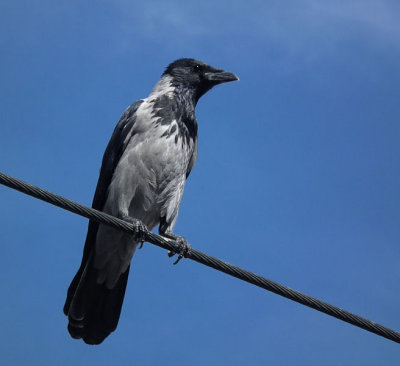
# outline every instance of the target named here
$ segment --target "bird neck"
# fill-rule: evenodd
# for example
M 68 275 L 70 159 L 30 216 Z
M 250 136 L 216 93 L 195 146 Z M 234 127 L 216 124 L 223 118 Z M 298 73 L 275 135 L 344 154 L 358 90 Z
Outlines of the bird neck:
M 164 75 L 154 87 L 150 95 L 153 98 L 157 98 L 163 96 L 167 96 L 172 99 L 173 99 L 179 104 L 183 106 L 189 112 L 194 112 L 198 99 L 195 90 L 191 88 L 180 83 L 174 81 L 173 77 L 168 75 Z
M 154 88 L 148 99 L 152 103 L 154 103 L 154 116 L 160 118 L 162 124 L 168 124 L 173 121 L 177 121 L 180 134 L 184 136 L 187 143 L 191 140 L 194 141 L 197 139 L 197 123 L 195 115 L 195 109 L 196 101 L 193 92 L 179 84 L 174 85 L 173 80 L 170 76 L 164 75 Z

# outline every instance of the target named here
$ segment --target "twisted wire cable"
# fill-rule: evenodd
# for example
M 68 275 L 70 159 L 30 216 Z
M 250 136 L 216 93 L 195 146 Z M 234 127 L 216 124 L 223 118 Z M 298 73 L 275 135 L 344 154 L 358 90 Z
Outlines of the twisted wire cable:
M 196 250 L 192 248 L 191 250 L 185 253 L 185 257 L 212 268 L 237 278 L 309 307 L 368 331 L 398 343 L 400 343 L 400 333 L 362 317 L 312 297 L 268 279 Z M 84 217 L 129 233 L 134 233 L 133 225 L 122 220 L 102 212 L 75 202 L 0 172 L 0 183 L 14 189 Z M 151 232 L 144 233 L 145 241 L 178 254 L 183 252 L 182 245 L 174 241 Z

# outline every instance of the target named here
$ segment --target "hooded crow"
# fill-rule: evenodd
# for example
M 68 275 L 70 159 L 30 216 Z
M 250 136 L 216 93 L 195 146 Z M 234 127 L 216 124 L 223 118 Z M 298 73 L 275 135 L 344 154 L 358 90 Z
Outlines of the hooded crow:
M 68 316 L 68 331 L 73 338 L 81 339 L 88 344 L 100 344 L 117 326 L 122 306 L 132 257 L 145 230 L 151 230 L 159 224 L 159 234 L 188 245 L 184 239 L 172 233 L 176 221 L 185 183 L 195 163 L 197 155 L 197 123 L 195 115 L 195 107 L 200 97 L 217 84 L 238 80 L 235 74 L 218 69 L 193 59 L 183 58 L 170 64 L 147 98 L 138 101 L 127 108 L 115 128 L 104 154 L 92 207 L 132 223 L 135 228 L 136 235 L 131 235 L 90 220 L 81 265 L 69 287 L 63 313 Z

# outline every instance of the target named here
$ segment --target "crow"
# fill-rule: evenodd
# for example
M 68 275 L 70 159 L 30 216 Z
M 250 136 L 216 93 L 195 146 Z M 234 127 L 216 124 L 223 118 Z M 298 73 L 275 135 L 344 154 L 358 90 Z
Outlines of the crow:
M 104 154 L 92 207 L 132 223 L 135 229 L 135 234 L 129 234 L 90 220 L 84 248 L 82 262 L 68 289 L 67 296 L 63 311 L 68 317 L 68 331 L 73 338 L 81 339 L 88 344 L 99 344 L 117 327 L 125 294 L 131 259 L 146 230 L 151 230 L 159 224 L 159 234 L 180 242 L 186 250 L 190 247 L 184 238 L 173 234 L 185 183 L 195 163 L 197 155 L 197 131 L 198 127 L 195 115 L 195 107 L 200 97 L 217 84 L 239 80 L 235 74 L 212 67 L 195 59 L 183 58 L 170 63 L 148 97 L 134 103 L 126 109 L 115 128 Z

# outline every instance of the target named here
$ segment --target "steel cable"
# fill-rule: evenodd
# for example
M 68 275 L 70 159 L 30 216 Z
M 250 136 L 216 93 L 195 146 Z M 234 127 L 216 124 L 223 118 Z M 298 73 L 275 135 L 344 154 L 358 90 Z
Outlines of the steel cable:
M 400 344 L 400 333 L 352 313 L 292 289 L 221 260 L 196 250 L 192 248 L 185 256 L 185 257 L 212 268 L 272 292 L 346 322 L 391 340 Z M 105 224 L 129 233 L 134 233 L 133 225 L 129 223 L 107 214 L 80 204 L 17 179 L 0 172 L 0 183 L 4 185 L 24 193 L 100 223 Z M 182 250 L 181 244 L 151 232 L 145 232 L 145 241 L 179 254 Z

